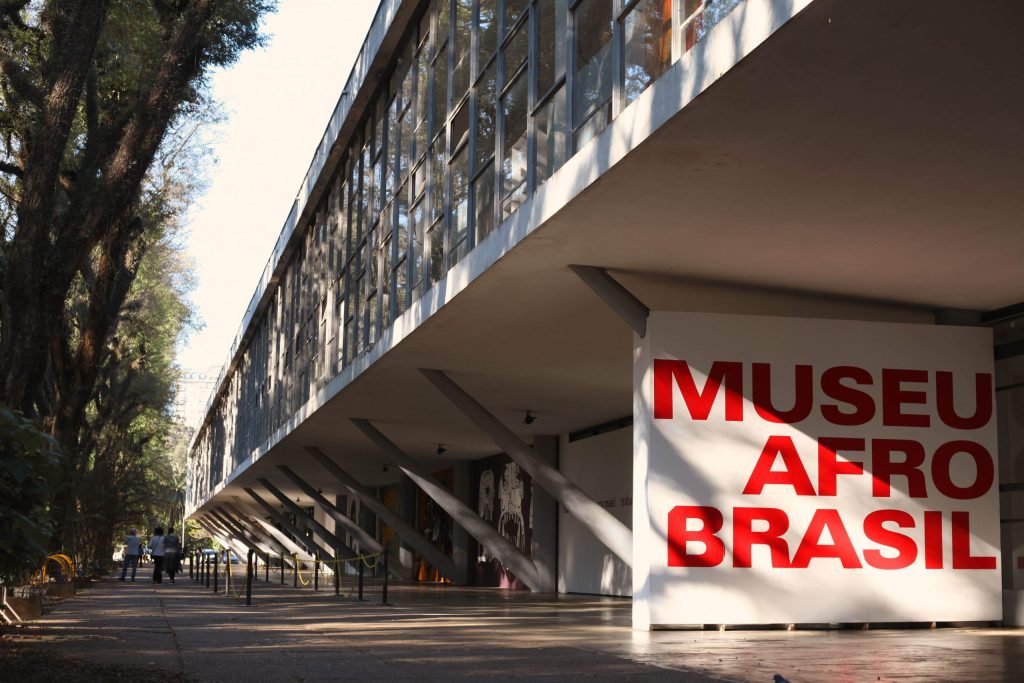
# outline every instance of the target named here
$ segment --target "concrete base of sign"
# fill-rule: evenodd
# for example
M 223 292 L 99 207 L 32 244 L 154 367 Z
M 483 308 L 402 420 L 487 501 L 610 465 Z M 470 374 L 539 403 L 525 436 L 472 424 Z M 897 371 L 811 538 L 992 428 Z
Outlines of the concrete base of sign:
M 1003 623 L 1007 626 L 1024 626 L 1024 590 L 1003 590 Z

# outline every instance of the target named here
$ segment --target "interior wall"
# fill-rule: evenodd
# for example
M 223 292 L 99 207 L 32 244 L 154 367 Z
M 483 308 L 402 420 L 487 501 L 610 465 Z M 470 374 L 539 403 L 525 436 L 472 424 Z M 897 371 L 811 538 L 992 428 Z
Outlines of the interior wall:
M 1024 625 L 1024 520 L 1024 491 L 1013 490 L 1024 482 L 1024 356 L 1018 356 L 996 362 L 997 408 L 997 422 L 999 434 L 999 482 L 1010 490 L 1003 490 L 1000 494 L 1001 541 L 1004 597 L 1004 621 L 1009 624 Z
M 559 468 L 562 473 L 622 522 L 632 529 L 632 429 L 627 427 L 571 442 L 564 436 L 559 449 Z M 576 593 L 627 596 L 632 594 L 632 576 L 629 567 L 600 542 L 580 521 L 561 508 L 559 514 L 558 591 L 564 593 Z

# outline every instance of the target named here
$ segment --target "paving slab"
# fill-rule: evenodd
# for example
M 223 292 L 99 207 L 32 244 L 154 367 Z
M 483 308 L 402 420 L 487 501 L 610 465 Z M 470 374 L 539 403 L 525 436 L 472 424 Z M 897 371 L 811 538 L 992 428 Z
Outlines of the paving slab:
M 1024 629 L 953 629 L 814 631 L 631 631 L 629 600 L 594 596 L 537 595 L 491 589 L 399 585 L 389 588 L 389 605 L 380 605 L 379 585 L 368 584 L 364 603 L 354 599 L 348 577 L 341 598 L 327 585 L 321 591 L 255 582 L 253 606 L 246 606 L 240 595 L 215 594 L 184 576 L 174 584 L 120 583 L 110 578 L 68 600 L 36 622 L 7 633 L 2 646 L 103 666 L 132 666 L 179 680 L 212 681 L 448 680 L 609 681 L 771 681 L 777 672 L 793 683 L 865 681 L 910 683 L 944 681 L 1024 682 Z

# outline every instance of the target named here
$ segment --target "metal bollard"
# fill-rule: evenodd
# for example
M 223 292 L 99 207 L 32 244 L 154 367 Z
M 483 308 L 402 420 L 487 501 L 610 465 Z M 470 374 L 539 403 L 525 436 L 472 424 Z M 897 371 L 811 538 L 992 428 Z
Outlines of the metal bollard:
M 265 583 L 269 583 L 270 553 L 268 552 L 265 559 L 265 563 L 264 567 L 265 573 Z
M 382 605 L 387 605 L 388 577 L 388 556 L 386 551 L 384 551 L 383 558 L 383 566 L 384 570 L 382 594 Z
M 334 590 L 335 596 L 340 596 L 340 573 L 342 564 L 340 560 L 341 556 L 338 548 L 335 548 L 335 559 L 333 567 L 334 569 Z
M 219 591 L 218 581 L 219 561 L 219 557 L 213 557 L 213 593 L 215 594 Z
M 297 588 L 298 586 L 297 573 L 298 575 L 298 565 L 299 561 L 297 555 L 293 555 L 293 588 Z
M 210 557 L 206 555 L 205 562 L 205 584 L 206 588 L 210 588 L 211 580 Z
M 319 577 L 319 551 L 317 551 L 314 556 L 314 566 L 313 587 L 314 591 L 318 591 Z
M 254 571 L 254 565 L 255 557 L 252 549 L 249 549 L 248 553 L 247 562 L 246 591 L 246 605 L 249 606 L 252 604 L 252 583 Z
M 361 556 L 357 557 L 358 569 L 358 600 L 361 601 L 363 600 L 364 577 L 364 563 Z
M 280 555 L 280 584 L 284 586 L 285 580 L 284 578 L 285 574 L 285 564 L 283 552 Z

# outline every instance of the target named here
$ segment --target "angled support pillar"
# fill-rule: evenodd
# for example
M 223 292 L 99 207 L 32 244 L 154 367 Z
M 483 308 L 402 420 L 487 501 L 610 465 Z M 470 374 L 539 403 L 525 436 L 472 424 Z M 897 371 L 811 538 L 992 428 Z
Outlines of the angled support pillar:
M 464 414 L 492 439 L 505 453 L 533 478 L 536 483 L 562 504 L 567 511 L 581 521 L 598 539 L 628 566 L 632 567 L 632 532 L 625 524 L 599 505 L 563 474 L 539 457 L 531 448 L 441 370 L 421 369 L 421 373 Z
M 537 569 L 536 565 L 517 548 L 437 480 L 423 469 L 410 457 L 365 419 L 351 419 L 352 423 L 374 443 L 386 458 L 398 467 L 458 523 L 534 592 L 552 592 L 555 588 Z
M 267 538 L 251 525 L 244 522 L 230 513 L 225 507 L 215 507 L 210 512 L 217 514 L 222 520 L 231 525 L 245 535 L 259 548 L 259 552 L 265 554 L 277 554 L 279 546 L 282 551 L 284 547 L 274 543 L 268 542 Z
M 575 265 L 569 265 L 571 270 L 642 338 L 646 336 L 647 319 L 650 312 L 649 308 L 645 305 L 615 279 L 603 268 L 593 266 Z
M 373 511 L 381 521 L 393 529 L 397 535 L 414 549 L 445 577 L 454 582 L 459 580 L 453 560 L 401 517 L 378 500 L 376 496 L 318 448 L 306 445 L 305 450 L 347 489 L 349 493 Z M 405 562 L 402 567 L 408 566 L 407 572 L 403 578 L 411 578 L 411 563 Z
M 276 539 L 285 549 L 284 553 L 286 562 L 289 566 L 294 566 L 297 562 L 290 556 L 294 555 L 303 566 L 308 565 L 312 567 L 311 561 L 314 556 L 312 553 L 308 553 L 304 546 L 301 546 L 291 540 L 289 536 L 262 519 L 258 519 L 257 524 L 270 536 Z
M 379 553 L 385 550 L 383 545 L 350 518 L 336 505 L 332 503 L 307 482 L 286 466 L 279 464 L 278 468 L 322 509 L 341 527 L 348 531 L 360 543 L 360 548 L 372 553 Z M 406 578 L 410 575 L 411 567 L 403 567 L 396 560 L 394 564 L 389 564 L 389 572 L 397 578 Z
M 210 517 L 218 521 L 225 530 L 232 532 L 233 536 L 253 552 L 266 558 L 268 553 L 239 526 L 235 524 L 215 509 L 211 509 L 209 512 Z
M 311 556 L 315 556 L 318 551 L 324 557 L 334 559 L 334 555 L 330 552 L 320 546 L 316 541 L 309 538 L 298 528 L 294 525 L 283 515 L 250 488 L 244 488 L 245 492 L 259 505 L 265 510 L 285 529 L 294 536 L 296 543 L 304 548 Z M 299 514 L 303 514 L 300 510 Z
M 304 510 L 266 479 L 260 478 L 258 482 L 298 517 L 301 517 L 322 539 L 336 548 L 342 559 L 355 558 L 358 554 L 344 543 L 342 539 L 332 533 L 312 517 L 307 517 Z M 331 556 L 335 556 L 332 551 Z
M 227 502 L 220 510 L 223 514 L 243 528 L 247 529 L 253 536 L 261 540 L 268 549 L 280 555 L 290 555 L 294 552 L 301 551 L 299 546 L 292 544 L 291 549 L 259 524 L 248 520 L 245 514 Z M 290 558 L 286 558 L 290 564 Z

